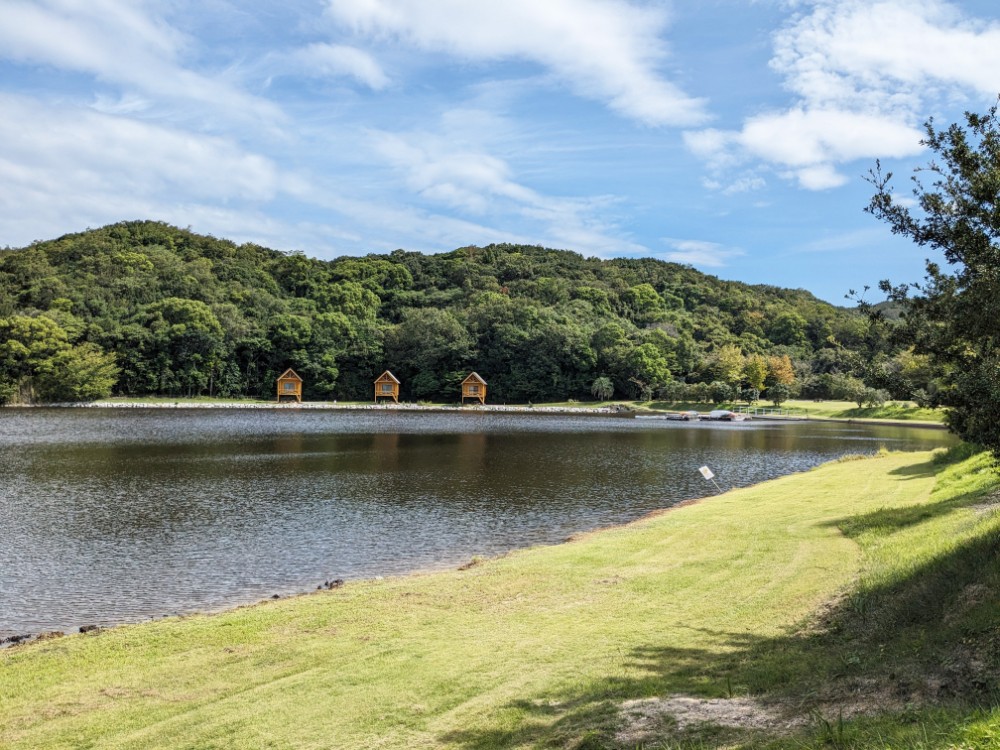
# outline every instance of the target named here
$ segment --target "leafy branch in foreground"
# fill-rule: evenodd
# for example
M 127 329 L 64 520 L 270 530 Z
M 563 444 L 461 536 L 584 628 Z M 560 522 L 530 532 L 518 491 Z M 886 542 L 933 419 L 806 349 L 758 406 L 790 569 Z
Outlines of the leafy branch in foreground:
M 883 280 L 880 288 L 904 308 L 904 329 L 918 354 L 926 354 L 939 375 L 939 389 L 929 398 L 934 405 L 949 406 L 948 425 L 964 439 L 984 445 L 1000 456 L 1000 353 L 997 348 L 1000 331 L 1000 123 L 996 105 L 983 114 L 965 113 L 965 121 L 938 130 L 931 119 L 926 125 L 926 138 L 921 142 L 935 154 L 931 162 L 913 174 L 915 207 L 895 197 L 890 186 L 892 172 L 883 173 L 878 162 L 868 178 L 876 190 L 866 211 L 889 225 L 893 233 L 911 238 L 917 245 L 941 252 L 947 266 L 928 260 L 924 283 L 895 285 Z

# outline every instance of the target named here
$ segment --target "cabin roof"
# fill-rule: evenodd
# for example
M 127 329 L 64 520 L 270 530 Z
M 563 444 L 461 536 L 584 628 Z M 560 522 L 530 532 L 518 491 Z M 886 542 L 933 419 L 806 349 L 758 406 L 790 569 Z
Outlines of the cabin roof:
M 291 368 L 288 368 L 283 374 L 279 376 L 278 380 L 296 380 L 301 382 L 302 378 Z
M 374 382 L 377 383 L 386 379 L 390 380 L 397 384 L 402 382 L 394 376 L 389 370 L 385 370 Z
M 463 385 L 471 381 L 479 384 L 486 385 L 486 381 L 476 372 L 472 372 L 470 375 L 465 378 L 462 382 Z

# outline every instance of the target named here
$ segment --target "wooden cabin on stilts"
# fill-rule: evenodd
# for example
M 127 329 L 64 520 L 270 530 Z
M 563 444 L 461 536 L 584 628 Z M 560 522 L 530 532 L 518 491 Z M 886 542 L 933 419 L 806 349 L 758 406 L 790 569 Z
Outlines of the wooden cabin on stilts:
M 391 399 L 398 405 L 400 382 L 389 370 L 385 370 L 374 382 L 375 393 L 374 398 L 376 405 L 380 399 Z
M 481 405 L 484 405 L 487 391 L 487 383 L 478 373 L 473 372 L 461 383 L 462 393 L 462 404 L 468 399 L 478 400 Z
M 303 380 L 293 369 L 289 368 L 277 379 L 277 400 L 279 404 L 284 400 L 293 400 L 301 404 L 302 396 L 302 388 Z

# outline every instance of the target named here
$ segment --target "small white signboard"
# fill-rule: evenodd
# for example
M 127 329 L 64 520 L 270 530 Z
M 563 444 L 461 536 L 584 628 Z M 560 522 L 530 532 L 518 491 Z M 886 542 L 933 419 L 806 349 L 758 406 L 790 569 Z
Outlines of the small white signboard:
M 699 470 L 702 475 L 706 480 L 710 480 L 714 478 L 714 473 L 706 466 L 702 466 Z

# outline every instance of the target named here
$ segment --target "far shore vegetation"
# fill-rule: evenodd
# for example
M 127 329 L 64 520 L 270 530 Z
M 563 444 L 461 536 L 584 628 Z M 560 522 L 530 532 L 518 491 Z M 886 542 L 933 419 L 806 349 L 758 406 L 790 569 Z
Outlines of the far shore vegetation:
M 0 746 L 16 750 L 76 747 L 501 748 L 530 747 L 615 748 L 988 748 L 1000 737 L 998 613 L 1000 524 L 996 495 L 1000 485 L 989 455 L 959 447 L 946 454 L 891 454 L 847 460 L 689 505 L 621 527 L 589 534 L 562 545 L 516 552 L 499 559 L 473 560 L 461 570 L 365 582 L 210 616 L 192 616 L 44 640 L 0 651 Z
M 786 416 L 820 419 L 873 421 L 900 421 L 940 425 L 944 423 L 944 410 L 922 407 L 913 402 L 888 402 L 880 406 L 859 408 L 853 402 L 788 400 L 779 406 L 765 403 L 750 405 L 738 402 L 711 403 L 625 400 L 568 400 L 563 402 L 508 404 L 512 406 L 548 408 L 597 409 L 622 407 L 640 413 L 661 413 L 693 411 L 703 414 L 714 409 L 728 409 L 742 411 L 759 417 Z M 108 405 L 120 404 L 127 405 L 207 405 L 217 404 L 236 405 L 258 405 L 275 403 L 275 399 L 222 399 L 205 396 L 195 397 L 149 397 L 112 397 L 101 399 L 96 403 Z M 352 407 L 369 406 L 373 401 L 305 401 L 306 404 Z M 429 407 L 456 407 L 460 402 L 418 401 L 417 405 Z M 286 404 L 290 408 L 295 408 L 295 404 Z M 473 410 L 477 405 L 466 405 Z
M 550 403 L 592 400 L 770 403 L 796 398 L 856 400 L 859 406 L 876 407 L 890 400 L 931 401 L 940 375 L 889 328 L 852 309 L 827 304 L 804 291 L 723 281 L 687 266 L 650 259 L 598 260 L 569 251 L 507 244 L 463 248 L 433 256 L 407 251 L 326 260 L 208 237 L 156 222 L 125 222 L 0 252 L 0 403 L 86 401 L 110 396 L 184 398 L 271 399 L 278 375 L 292 367 L 303 379 L 305 400 L 371 400 L 373 379 L 388 368 L 401 380 L 401 399 L 450 403 L 458 398 L 460 382 L 473 370 L 488 382 L 491 403 Z

